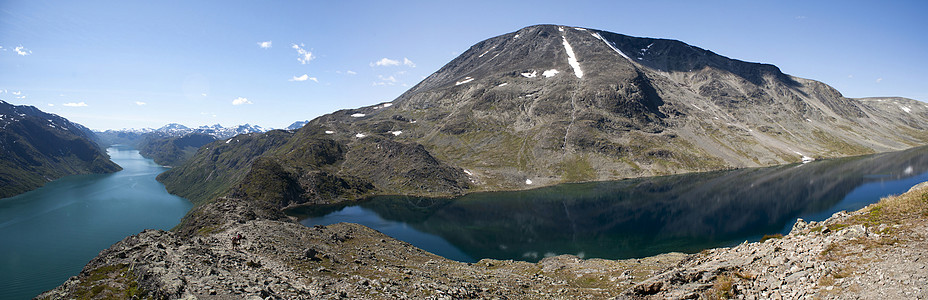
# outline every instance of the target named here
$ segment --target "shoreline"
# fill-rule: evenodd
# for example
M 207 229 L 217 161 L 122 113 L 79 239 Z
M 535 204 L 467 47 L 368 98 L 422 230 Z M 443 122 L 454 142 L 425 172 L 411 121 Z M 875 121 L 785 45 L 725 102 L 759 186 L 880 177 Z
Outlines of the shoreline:
M 928 199 L 926 184 L 919 184 L 904 195 L 889 197 L 852 213 L 837 213 L 825 221 L 813 223 L 798 222 L 791 233 L 783 237 L 726 248 L 717 248 L 690 255 L 674 253 L 629 260 L 581 259 L 571 255 L 554 256 L 533 264 L 520 261 L 483 259 L 476 263 L 461 263 L 440 257 L 357 224 L 342 223 L 326 226 L 306 227 L 267 206 L 225 197 L 190 212 L 201 220 L 220 221 L 212 226 L 189 227 L 169 232 L 148 230 L 118 242 L 87 264 L 82 272 L 54 290 L 42 294 L 39 298 L 62 298 L 92 295 L 96 286 L 96 295 L 125 295 L 133 291 L 145 295 L 190 299 L 224 297 L 338 298 L 343 296 L 378 299 L 401 297 L 463 298 L 522 297 L 533 294 L 535 298 L 580 297 L 683 298 L 717 292 L 761 298 L 777 295 L 789 298 L 808 294 L 840 296 L 856 290 L 853 285 L 886 283 L 880 280 L 867 283 L 845 279 L 870 275 L 868 270 L 837 274 L 848 255 L 831 260 L 821 252 L 856 247 L 855 241 L 893 239 L 893 235 L 906 235 L 912 243 L 898 244 L 874 244 L 878 252 L 900 249 L 926 255 L 928 247 L 920 248 L 919 231 L 909 230 L 928 226 L 928 202 L 897 210 L 897 199 Z M 882 223 L 850 224 L 873 213 L 874 207 L 883 207 L 881 211 L 897 211 Z M 228 237 L 241 232 L 246 239 L 234 250 Z M 898 226 L 887 223 L 900 220 L 915 220 Z M 745 253 L 753 253 L 758 258 L 745 260 Z M 805 284 L 790 285 L 806 277 Z

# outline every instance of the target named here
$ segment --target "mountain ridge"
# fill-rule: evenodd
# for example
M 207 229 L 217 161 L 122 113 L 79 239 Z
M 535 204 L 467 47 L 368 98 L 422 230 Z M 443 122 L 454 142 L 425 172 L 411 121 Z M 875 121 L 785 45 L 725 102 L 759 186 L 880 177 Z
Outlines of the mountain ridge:
M 226 169 L 240 180 L 253 170 L 249 163 L 261 157 L 277 162 L 282 180 L 294 183 L 290 203 L 304 203 L 323 187 L 350 192 L 342 198 L 353 199 L 375 194 L 405 194 L 454 195 L 474 191 L 524 189 L 566 182 L 598 181 L 702 171 L 796 163 L 812 159 L 848 156 L 904 149 L 928 142 L 928 104 L 906 99 L 862 100 L 848 99 L 824 83 L 783 74 L 775 65 L 738 61 L 674 40 L 638 38 L 594 29 L 538 24 L 479 42 L 391 102 L 334 112 L 314 119 L 272 149 L 234 160 L 239 166 Z M 234 193 L 231 188 L 207 192 L 190 184 L 182 172 L 204 173 L 196 178 L 220 180 L 191 166 L 181 166 L 160 176 L 169 189 L 182 194 L 219 195 Z M 377 167 L 377 153 L 404 146 L 420 147 L 429 160 L 396 160 L 408 168 L 402 173 Z M 300 152 L 303 144 L 314 144 L 320 141 L 338 144 L 343 154 L 326 165 L 305 164 L 300 160 L 314 154 Z M 402 186 L 404 175 L 428 173 L 441 178 L 435 188 Z M 201 168 L 224 145 L 213 144 L 212 155 L 202 151 L 193 157 Z M 308 179 L 321 170 L 333 184 Z M 362 162 L 350 157 L 375 157 Z M 438 173 L 418 172 L 435 167 Z M 346 186 L 367 186 L 372 188 L 357 189 Z M 360 185 L 334 183 L 354 182 Z
M 46 113 L 32 106 L 15 106 L 0 99 L 0 198 L 11 197 L 41 187 L 46 183 L 65 176 L 71 175 L 95 173 L 110 173 L 122 169 L 110 160 L 108 155 L 103 149 L 93 142 L 93 133 L 85 127 L 54 114 Z

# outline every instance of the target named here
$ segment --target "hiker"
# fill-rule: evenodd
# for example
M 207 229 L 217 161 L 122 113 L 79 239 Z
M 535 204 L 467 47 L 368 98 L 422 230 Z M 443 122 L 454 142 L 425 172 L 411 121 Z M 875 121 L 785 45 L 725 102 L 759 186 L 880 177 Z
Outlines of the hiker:
M 237 233 L 237 235 L 232 237 L 232 248 L 235 249 L 236 249 L 236 247 L 240 242 L 241 239 L 243 239 L 241 233 Z

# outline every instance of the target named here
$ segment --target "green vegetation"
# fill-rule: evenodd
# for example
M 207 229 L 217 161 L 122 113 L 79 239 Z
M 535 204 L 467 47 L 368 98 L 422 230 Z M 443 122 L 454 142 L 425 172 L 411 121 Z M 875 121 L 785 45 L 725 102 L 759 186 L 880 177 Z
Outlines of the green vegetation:
M 105 152 L 92 141 L 92 134 L 87 129 L 54 115 L 46 114 L 32 108 L 23 110 L 17 119 L 5 119 L 0 130 L 0 198 L 10 197 L 39 187 L 50 181 L 69 175 L 97 173 L 109 173 L 122 169 L 110 160 Z M 15 107 L 2 101 L 0 105 L 0 112 L 7 115 L 20 114 L 21 107 Z
M 560 173 L 564 182 L 579 182 L 593 180 L 596 178 L 596 172 L 591 165 L 585 155 L 577 155 L 579 156 L 574 156 L 563 161 L 556 166 L 558 173 Z
M 216 140 L 216 138 L 210 135 L 198 133 L 192 133 L 179 137 L 148 135 L 138 144 L 138 149 L 141 155 L 152 159 L 160 165 L 173 166 L 177 166 L 194 156 L 199 148 Z
M 852 144 L 840 138 L 836 137 L 821 130 L 816 130 L 811 131 L 817 142 L 823 143 L 829 149 L 842 156 L 848 156 L 870 154 L 875 152 L 873 150 L 856 144 Z
M 783 235 L 779 233 L 775 234 L 771 234 L 773 235 L 765 234 L 760 240 L 761 244 L 762 243 L 768 240 L 773 239 L 782 239 L 783 237 Z
M 74 294 L 75 298 L 80 299 L 149 299 L 153 298 L 145 290 L 141 288 L 138 281 L 139 277 L 131 272 L 130 267 L 126 264 L 119 264 L 115 265 L 108 265 L 97 268 L 91 271 L 88 278 L 81 281 Z
M 716 278 L 712 286 L 703 296 L 707 299 L 729 299 L 733 297 L 733 287 L 734 279 L 727 275 L 720 275 L 716 277 Z

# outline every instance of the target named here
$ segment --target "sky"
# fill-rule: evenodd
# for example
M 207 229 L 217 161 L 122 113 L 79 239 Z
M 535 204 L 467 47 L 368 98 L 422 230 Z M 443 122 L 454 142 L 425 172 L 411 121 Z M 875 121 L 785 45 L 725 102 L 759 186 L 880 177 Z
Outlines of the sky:
M 537 24 L 555 24 L 592 28 L 634 36 L 675 39 L 735 59 L 773 64 L 789 75 L 822 81 L 838 89 L 845 97 L 900 96 L 928 102 L 928 17 L 928 1 L 523 1 L 38 1 L 0 0 L 0 99 L 18 105 L 32 105 L 97 130 L 131 128 L 157 128 L 171 122 L 189 126 L 255 124 L 268 128 L 283 128 L 297 120 L 307 120 L 338 110 L 389 102 L 479 41 Z

